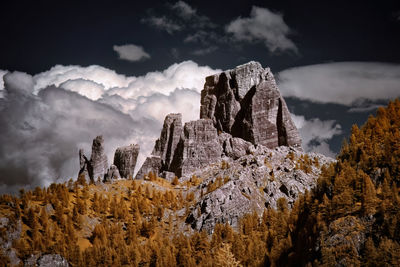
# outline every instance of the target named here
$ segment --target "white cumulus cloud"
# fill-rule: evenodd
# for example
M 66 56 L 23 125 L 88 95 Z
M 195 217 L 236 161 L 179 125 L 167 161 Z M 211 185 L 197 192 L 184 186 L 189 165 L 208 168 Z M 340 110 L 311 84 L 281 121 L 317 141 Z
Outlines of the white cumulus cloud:
M 400 65 L 376 62 L 338 62 L 298 67 L 285 70 L 278 73 L 277 78 L 279 87 L 283 95 L 287 97 L 289 96 L 321 103 L 336 103 L 350 106 L 355 104 L 359 105 L 361 99 L 376 100 L 383 100 L 392 99 L 400 96 Z
M 191 61 L 177 63 L 162 71 L 154 71 L 142 76 L 130 77 L 118 74 L 111 70 L 98 66 L 56 66 L 45 72 L 32 76 L 26 73 L 16 72 L 4 74 L 4 94 L 0 102 L 0 142 L 2 146 L 0 150 L 0 193 L 9 193 L 27 185 L 31 187 L 48 185 L 53 182 L 60 182 L 70 178 L 76 178 L 79 166 L 78 149 L 84 148 L 89 158 L 92 139 L 99 134 L 104 135 L 108 164 L 112 162 L 114 150 L 119 146 L 137 143 L 141 148 L 136 171 L 151 152 L 155 141 L 159 136 L 164 118 L 169 113 L 182 113 L 184 122 L 199 118 L 200 91 L 203 87 L 205 77 L 220 71 L 204 66 L 200 66 Z
M 204 78 L 222 70 L 214 70 L 207 66 L 200 66 L 196 63 L 192 61 L 185 61 L 180 63 L 175 63 L 163 71 L 150 72 L 143 76 L 137 77 L 131 81 L 127 87 L 112 88 L 106 93 L 110 95 L 117 94 L 125 98 L 137 98 L 140 96 L 148 96 L 155 93 L 169 94 L 177 88 L 184 88 L 193 89 L 199 92 L 203 89 L 204 82 Z
M 135 77 L 127 77 L 124 75 L 118 74 L 114 71 L 97 65 L 92 65 L 87 67 L 83 67 L 75 65 L 65 66 L 60 65 L 56 65 L 49 70 L 38 74 L 34 75 L 35 84 L 34 89 L 36 93 L 41 89 L 51 85 L 59 86 L 61 84 L 69 80 L 77 80 L 81 79 L 84 80 L 93 81 L 103 86 L 105 90 L 115 87 L 124 87 L 128 86 L 131 81 L 135 79 Z
M 258 41 L 263 42 L 268 49 L 272 52 L 283 51 L 292 51 L 297 52 L 298 50 L 296 45 L 288 37 L 291 31 L 289 27 L 283 19 L 282 14 L 272 12 L 267 8 L 253 6 L 249 17 L 244 18 L 240 17 L 230 22 L 225 28 L 226 32 L 231 33 L 235 40 L 247 42 L 254 42 Z
M 150 58 L 150 55 L 146 52 L 144 50 L 142 46 L 140 46 L 132 44 L 128 44 L 124 45 L 119 45 L 121 46 L 115 45 L 113 46 L 113 50 L 118 53 L 120 59 L 134 62 L 137 61 L 148 59 Z
M 335 153 L 331 151 L 327 142 L 334 136 L 342 133 L 341 126 L 333 120 L 321 120 L 317 118 L 306 120 L 304 116 L 292 114 L 292 118 L 302 138 L 302 143 L 303 149 L 307 152 L 316 152 L 324 154 L 328 156 L 334 157 Z

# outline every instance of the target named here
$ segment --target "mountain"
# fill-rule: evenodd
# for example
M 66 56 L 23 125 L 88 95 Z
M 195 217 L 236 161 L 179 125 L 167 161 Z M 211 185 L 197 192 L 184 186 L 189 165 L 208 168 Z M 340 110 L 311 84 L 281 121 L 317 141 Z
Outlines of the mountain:
M 361 129 L 353 127 L 351 137 L 335 160 L 316 153 L 304 153 L 301 149 L 301 140 L 270 70 L 255 62 L 249 63 L 207 78 L 202 92 L 200 119 L 183 124 L 181 114 L 170 114 L 166 116 L 162 130 L 152 152 L 133 179 L 139 147 L 134 144 L 116 149 L 113 163 L 108 167 L 108 160 L 104 153 L 104 139 L 100 136 L 94 138 L 90 160 L 86 157 L 83 150 L 79 151 L 80 168 L 78 180 L 29 191 L 20 190 L 20 197 L 4 195 L 0 197 L 0 261 L 3 265 L 50 266 L 93 266 L 97 265 L 112 266 L 286 266 L 325 265 L 399 265 L 399 217 L 400 101 L 396 100 L 385 109 L 379 109 L 376 118 L 371 117 Z

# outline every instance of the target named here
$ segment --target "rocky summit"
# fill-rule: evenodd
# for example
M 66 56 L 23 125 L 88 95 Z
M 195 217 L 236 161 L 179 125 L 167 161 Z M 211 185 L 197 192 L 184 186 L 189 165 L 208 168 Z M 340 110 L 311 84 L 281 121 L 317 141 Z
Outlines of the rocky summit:
M 211 119 L 218 131 L 229 133 L 233 136 L 241 138 L 254 144 L 259 144 L 271 148 L 284 145 L 301 149 L 301 138 L 292 120 L 284 99 L 283 99 L 277 86 L 273 75 L 269 68 L 264 69 L 258 62 L 250 62 L 232 69 L 206 78 L 206 82 L 201 93 L 201 106 L 200 117 L 204 119 Z
M 250 62 L 233 69 L 207 77 L 201 95 L 201 108 L 199 120 L 188 122 L 182 127 L 182 114 L 170 114 L 166 116 L 160 136 L 156 143 L 151 156 L 147 159 L 135 178 L 140 179 L 150 172 L 157 174 L 165 178 L 186 176 L 198 169 L 206 166 L 211 163 L 220 161 L 222 157 L 227 156 L 235 159 L 246 154 L 246 149 L 251 145 L 261 145 L 271 149 L 281 146 L 286 146 L 301 150 L 301 138 L 292 120 L 284 99 L 281 95 L 269 67 L 265 69 L 257 62 Z

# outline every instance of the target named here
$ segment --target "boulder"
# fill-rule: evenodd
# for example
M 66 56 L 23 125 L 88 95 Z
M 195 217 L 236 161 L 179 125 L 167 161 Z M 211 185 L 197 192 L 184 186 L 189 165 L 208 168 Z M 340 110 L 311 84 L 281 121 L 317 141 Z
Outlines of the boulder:
M 114 155 L 114 164 L 119 171 L 119 173 L 122 177 L 126 178 L 133 177 L 134 172 L 140 148 L 139 145 L 131 144 L 132 145 L 117 148 Z
M 223 133 L 219 135 L 219 142 L 222 147 L 224 155 L 233 159 L 237 159 L 249 153 L 250 153 L 250 148 L 253 147 L 253 144 L 244 140 L 240 138 L 233 137 L 229 134 L 225 133 Z

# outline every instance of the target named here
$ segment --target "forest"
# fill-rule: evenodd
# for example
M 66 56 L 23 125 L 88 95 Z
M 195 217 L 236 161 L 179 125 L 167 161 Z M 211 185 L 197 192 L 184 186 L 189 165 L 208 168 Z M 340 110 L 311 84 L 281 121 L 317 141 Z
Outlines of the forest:
M 82 178 L 62 184 L 53 184 L 46 188 L 37 188 L 31 191 L 21 190 L 19 196 L 5 195 L 0 196 L 0 216 L 9 218 L 9 226 L 0 228 L 0 236 L 3 240 L 9 238 L 8 232 L 20 231 L 20 238 L 13 241 L 12 246 L 16 251 L 19 258 L 24 260 L 36 253 L 62 255 L 73 266 L 394 266 L 400 266 L 400 100 L 396 99 L 377 111 L 376 116 L 370 116 L 362 127 L 353 126 L 348 140 L 344 142 L 336 162 L 323 168 L 315 188 L 299 197 L 291 208 L 283 198 L 279 200 L 277 209 L 266 208 L 261 216 L 256 213 L 251 213 L 242 218 L 237 230 L 226 224 L 218 224 L 212 234 L 194 231 L 184 224 L 186 213 L 172 212 L 179 210 L 188 211 L 195 201 L 194 196 L 182 194 L 183 185 L 176 179 L 171 183 L 150 173 L 145 180 L 121 180 L 112 184 L 88 183 Z M 0 249 L 0 266 L 9 266 L 10 261 Z M 197 186 L 199 178 L 194 176 L 185 186 Z M 216 183 L 210 185 L 205 194 L 219 187 Z M 222 177 L 218 183 L 223 184 Z M 308 166 L 298 166 L 304 169 Z

